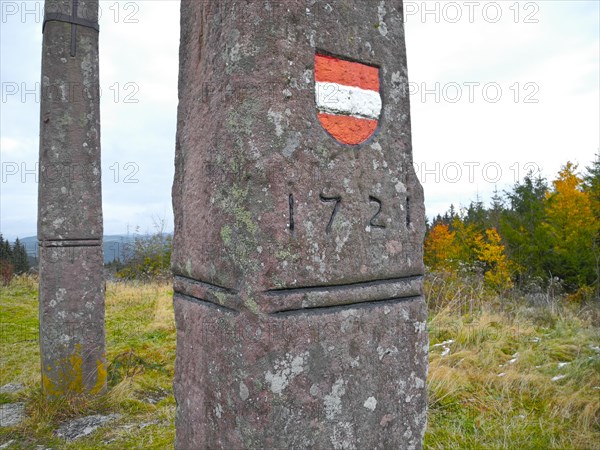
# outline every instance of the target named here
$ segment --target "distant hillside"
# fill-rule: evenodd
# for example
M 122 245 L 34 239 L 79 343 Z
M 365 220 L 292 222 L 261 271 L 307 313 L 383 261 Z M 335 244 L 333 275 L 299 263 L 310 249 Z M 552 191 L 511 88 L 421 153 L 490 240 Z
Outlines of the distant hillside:
M 122 260 L 127 246 L 133 243 L 136 238 L 149 237 L 145 235 L 129 235 L 106 235 L 103 237 L 104 259 L 104 264 L 109 263 L 117 259 Z M 37 237 L 32 236 L 21 239 L 20 240 L 25 247 L 28 255 L 33 258 L 37 258 L 38 252 L 38 242 Z

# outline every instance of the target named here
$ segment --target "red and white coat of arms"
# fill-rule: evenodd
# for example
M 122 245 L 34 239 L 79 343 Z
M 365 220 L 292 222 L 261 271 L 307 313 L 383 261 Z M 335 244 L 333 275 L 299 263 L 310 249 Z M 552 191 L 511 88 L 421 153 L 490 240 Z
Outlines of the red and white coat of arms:
M 338 141 L 344 144 L 355 145 L 363 143 L 374 133 L 377 128 L 382 108 L 382 102 L 380 91 L 379 68 L 322 54 L 315 54 L 315 94 L 318 117 L 320 122 L 326 131 Z

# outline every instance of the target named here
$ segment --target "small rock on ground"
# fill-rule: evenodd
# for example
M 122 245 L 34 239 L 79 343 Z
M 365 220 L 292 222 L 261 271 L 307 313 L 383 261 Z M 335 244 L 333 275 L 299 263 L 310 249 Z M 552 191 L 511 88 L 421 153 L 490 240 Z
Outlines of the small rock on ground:
M 10 427 L 18 425 L 24 420 L 25 416 L 25 403 L 20 402 L 18 403 L 13 403 L 0 405 L 0 427 Z
M 127 431 L 128 431 L 134 428 L 137 428 L 141 430 L 147 427 L 152 425 L 156 425 L 160 423 L 160 420 L 156 420 L 152 421 L 139 423 L 127 424 L 120 427 L 121 428 Z
M 24 388 L 24 385 L 20 383 L 9 383 L 0 387 L 0 394 L 12 394 L 16 393 L 20 391 Z
M 161 388 L 158 389 L 147 393 L 147 397 L 144 398 L 143 401 L 154 405 L 166 398 L 171 394 L 168 391 Z
M 122 416 L 118 414 L 112 414 L 108 415 L 96 415 L 88 416 L 72 420 L 64 424 L 57 430 L 56 435 L 65 439 L 71 441 L 84 437 L 92 433 L 97 429 L 107 423 L 120 418 Z

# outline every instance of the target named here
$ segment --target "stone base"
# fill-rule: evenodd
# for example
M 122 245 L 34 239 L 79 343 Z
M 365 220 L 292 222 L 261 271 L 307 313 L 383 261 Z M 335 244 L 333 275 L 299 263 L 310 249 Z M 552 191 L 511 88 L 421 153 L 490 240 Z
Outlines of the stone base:
M 423 297 L 264 315 L 240 313 L 176 294 L 174 299 L 177 328 L 177 354 L 174 385 L 177 407 L 175 448 L 180 449 L 342 449 L 420 449 L 426 422 L 426 382 L 428 341 L 426 329 L 426 307 Z
M 104 309 L 104 286 L 102 246 L 65 247 L 48 247 L 40 246 L 40 288 L 39 292 L 40 342 L 43 388 L 46 395 L 57 397 L 67 394 L 101 393 L 106 387 L 107 374 L 105 356 Z

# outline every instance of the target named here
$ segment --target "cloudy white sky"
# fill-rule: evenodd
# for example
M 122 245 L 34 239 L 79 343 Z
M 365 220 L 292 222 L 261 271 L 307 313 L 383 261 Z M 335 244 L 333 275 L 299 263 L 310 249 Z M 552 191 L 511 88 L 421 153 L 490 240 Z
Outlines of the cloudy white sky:
M 466 205 L 477 196 L 487 201 L 494 188 L 506 189 L 532 169 L 551 179 L 567 160 L 588 166 L 600 148 L 600 9 L 598 0 L 573 0 L 515 1 L 405 1 L 407 46 L 412 95 L 413 151 L 417 172 L 425 188 L 428 216 L 444 212 L 452 202 L 456 206 Z M 179 0 L 124 1 L 102 0 L 100 55 L 104 221 L 106 234 L 152 230 L 155 218 L 164 218 L 172 229 L 171 191 L 176 123 L 179 24 Z M 42 2 L 0 0 L 1 79 L 0 144 L 2 169 L 0 211 L 0 231 L 9 238 L 36 235 L 39 90 L 43 8 Z

